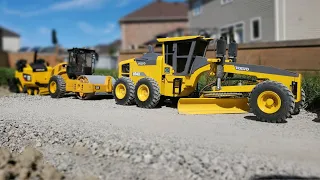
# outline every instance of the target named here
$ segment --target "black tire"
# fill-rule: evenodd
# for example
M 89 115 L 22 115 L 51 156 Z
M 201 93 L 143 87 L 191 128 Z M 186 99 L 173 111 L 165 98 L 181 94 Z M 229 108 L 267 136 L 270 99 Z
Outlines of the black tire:
M 34 89 L 32 88 L 30 88 L 31 93 L 29 94 L 33 96 L 34 94 L 35 96 L 34 92 Z
M 133 105 L 134 103 L 134 84 L 132 80 L 130 78 L 126 77 L 120 77 L 115 83 L 113 87 L 113 95 L 116 102 L 116 104 L 128 106 L 126 105 Z M 122 98 L 118 98 L 116 94 L 116 89 L 119 84 L 125 85 L 124 86 L 126 90 L 126 93 L 124 97 Z
M 52 98 L 60 98 L 64 97 L 64 96 L 66 92 L 66 85 L 64 80 L 61 76 L 57 75 L 53 76 L 52 76 L 49 81 L 48 88 L 49 93 Z M 55 82 L 56 84 L 56 90 L 55 92 L 51 92 L 50 90 L 50 86 L 52 82 Z
M 301 89 L 301 101 L 300 101 L 296 103 L 295 102 L 295 107 L 293 111 L 292 115 L 298 115 L 300 112 L 302 108 L 303 110 L 305 103 L 306 97 L 304 89 Z
M 138 106 L 142 108 L 146 108 L 151 109 L 156 107 L 160 101 L 161 96 L 160 91 L 160 89 L 157 83 L 154 79 L 147 77 L 145 78 L 143 78 L 138 81 L 135 87 L 135 101 Z M 148 98 L 144 101 L 141 101 L 138 97 L 138 88 L 142 85 L 143 85 L 147 86 L 149 90 L 149 94 Z
M 252 91 L 249 97 L 249 102 L 250 110 L 255 116 L 256 114 L 257 119 L 264 122 L 275 123 L 281 123 L 285 122 L 286 119 L 290 117 L 293 111 L 295 103 L 294 100 L 294 96 L 292 92 L 285 86 L 282 84 L 278 82 L 272 81 L 266 81 L 259 83 Z M 266 91 L 271 91 L 275 93 L 280 97 L 281 105 L 279 109 L 275 113 L 269 114 L 264 112 L 259 108 L 258 103 L 258 98 L 261 93 L 265 92 Z
M 25 86 L 24 85 L 22 93 L 25 93 L 26 95 L 28 88 Z
M 20 93 L 20 91 L 18 85 L 18 80 L 15 78 L 11 78 L 13 79 L 9 79 L 7 80 L 9 87 L 9 91 L 13 93 Z
M 16 64 L 16 70 L 20 72 L 23 72 L 23 68 L 25 68 L 27 64 L 27 60 L 23 59 L 21 59 L 17 61 Z

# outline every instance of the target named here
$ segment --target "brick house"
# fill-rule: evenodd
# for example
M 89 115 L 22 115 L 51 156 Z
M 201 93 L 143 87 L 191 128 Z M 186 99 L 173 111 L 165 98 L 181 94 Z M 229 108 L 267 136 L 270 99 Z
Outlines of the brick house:
M 141 8 L 131 13 L 120 19 L 119 23 L 121 28 L 122 38 L 122 49 L 135 49 L 146 42 L 154 38 L 156 35 L 167 32 L 172 31 L 178 28 L 183 28 L 187 27 L 188 23 L 188 4 L 184 2 L 167 2 L 159 0 L 156 0 Z

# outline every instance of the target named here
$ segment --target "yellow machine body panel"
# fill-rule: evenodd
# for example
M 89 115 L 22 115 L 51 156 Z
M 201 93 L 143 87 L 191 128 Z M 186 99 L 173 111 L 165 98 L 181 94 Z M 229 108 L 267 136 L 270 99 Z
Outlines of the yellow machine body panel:
M 41 72 L 33 72 L 33 71 L 30 65 L 27 65 L 23 70 L 22 72 L 16 71 L 15 73 L 15 77 L 19 79 L 23 87 L 24 86 L 33 87 L 37 87 L 36 82 L 40 83 L 41 84 L 46 84 L 44 83 L 48 82 L 48 75 L 49 77 L 52 70 L 52 68 L 51 67 L 47 67 L 47 71 Z

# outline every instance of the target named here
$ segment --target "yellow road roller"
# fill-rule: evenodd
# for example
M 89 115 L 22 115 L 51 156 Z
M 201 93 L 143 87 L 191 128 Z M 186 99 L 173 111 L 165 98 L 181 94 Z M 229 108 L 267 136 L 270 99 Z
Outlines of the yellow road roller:
M 59 74 L 55 75 L 50 78 L 49 83 L 48 90 L 52 98 L 60 98 L 64 97 L 66 93 L 75 93 L 78 99 L 87 100 L 92 99 L 97 96 L 104 95 L 112 95 L 112 86 L 115 82 L 115 78 L 111 76 L 107 76 L 93 75 L 95 67 L 95 63 L 98 59 L 98 54 L 93 50 L 81 48 L 73 48 L 68 50 L 69 55 L 68 64 L 65 70 Z
M 200 36 L 182 36 L 178 37 L 161 38 L 157 39 L 158 43 L 162 46 L 162 53 L 155 53 L 153 47 L 149 46 L 149 52 L 145 53 L 140 58 L 133 58 L 119 62 L 119 77 L 113 87 L 114 98 L 117 104 L 122 105 L 131 105 L 135 104 L 141 108 L 154 108 L 160 104 L 163 99 L 177 99 L 178 112 L 181 114 L 212 114 L 251 113 L 255 114 L 260 121 L 271 122 L 282 122 L 292 115 L 297 114 L 303 105 L 304 101 L 304 94 L 301 84 L 302 75 L 298 73 L 271 67 L 247 64 L 241 64 L 237 63 L 237 43 L 234 41 L 228 44 L 228 58 L 226 54 L 227 45 L 226 40 L 222 37 L 216 40 L 216 58 L 206 58 L 206 51 L 209 44 L 213 39 Z M 214 80 L 211 84 L 209 90 L 198 90 L 199 79 L 205 74 L 211 76 Z M 224 82 L 234 80 L 240 75 L 245 76 L 250 83 L 246 84 L 241 83 L 228 85 L 223 85 Z

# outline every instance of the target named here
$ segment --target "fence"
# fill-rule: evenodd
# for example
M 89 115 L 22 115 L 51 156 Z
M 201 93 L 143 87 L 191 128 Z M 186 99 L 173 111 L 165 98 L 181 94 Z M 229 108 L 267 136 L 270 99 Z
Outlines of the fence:
M 320 39 L 312 39 L 310 40 L 281 41 L 275 42 L 252 43 L 244 44 L 239 44 L 238 49 L 238 54 L 237 63 L 250 64 L 269 66 L 300 72 L 311 71 L 320 71 Z M 147 47 L 142 49 L 134 50 L 127 50 L 121 51 L 119 56 L 118 61 L 122 61 L 130 58 L 134 58 L 139 57 L 144 53 L 148 51 Z M 215 49 L 213 46 L 209 46 L 206 57 L 215 57 Z M 161 53 L 161 48 L 155 48 L 155 52 Z
M 23 59 L 27 60 L 28 64 L 29 63 L 33 62 L 35 53 L 31 52 L 16 53 L 0 52 L 0 67 L 8 67 L 15 68 L 15 64 L 17 60 Z M 58 56 L 54 53 L 45 53 L 47 54 L 38 53 L 37 58 L 38 59 L 43 59 L 47 62 L 48 62 L 50 66 L 53 66 L 59 63 L 64 61 L 64 56 Z

